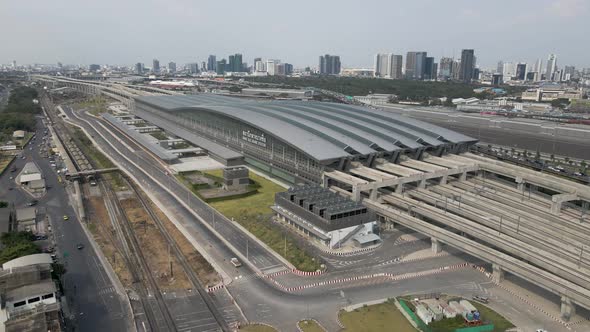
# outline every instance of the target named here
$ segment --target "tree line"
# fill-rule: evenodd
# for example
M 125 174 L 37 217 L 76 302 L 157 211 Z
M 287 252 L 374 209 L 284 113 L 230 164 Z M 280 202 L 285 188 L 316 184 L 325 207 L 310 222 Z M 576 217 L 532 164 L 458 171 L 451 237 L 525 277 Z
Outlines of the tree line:
M 10 96 L 6 105 L 0 111 L 0 138 L 4 140 L 11 136 L 14 130 L 18 130 L 33 131 L 35 128 L 35 115 L 41 113 L 41 108 L 39 104 L 32 101 L 38 97 L 38 92 L 33 88 L 21 86 L 14 89 L 10 92 Z

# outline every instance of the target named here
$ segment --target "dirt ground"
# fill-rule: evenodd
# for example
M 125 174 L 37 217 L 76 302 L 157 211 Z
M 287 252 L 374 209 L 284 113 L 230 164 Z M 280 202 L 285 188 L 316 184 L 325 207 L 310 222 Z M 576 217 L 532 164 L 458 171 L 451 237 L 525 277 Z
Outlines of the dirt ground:
M 161 289 L 165 291 L 180 289 L 186 289 L 193 288 L 181 266 L 176 259 L 173 253 L 169 252 L 168 246 L 163 236 L 158 229 L 154 222 L 145 211 L 138 200 L 134 198 L 128 198 L 120 201 L 121 205 L 133 227 L 134 231 L 147 262 Z M 172 271 L 170 271 L 170 262 L 172 262 Z
M 89 228 L 94 237 L 94 239 L 99 245 L 103 253 L 108 260 L 124 287 L 130 287 L 132 284 L 131 276 L 124 259 L 121 253 L 114 243 L 118 243 L 114 234 L 114 230 L 111 223 L 102 197 L 90 197 L 88 200 L 89 204 L 88 204 L 90 220 Z
M 199 279 L 204 286 L 210 286 L 218 284 L 221 280 L 218 274 L 206 260 L 194 247 L 159 208 L 151 202 L 152 207 L 156 212 L 163 223 L 168 232 L 179 246 L 184 255 L 188 259 L 189 263 L 195 272 L 196 272 Z

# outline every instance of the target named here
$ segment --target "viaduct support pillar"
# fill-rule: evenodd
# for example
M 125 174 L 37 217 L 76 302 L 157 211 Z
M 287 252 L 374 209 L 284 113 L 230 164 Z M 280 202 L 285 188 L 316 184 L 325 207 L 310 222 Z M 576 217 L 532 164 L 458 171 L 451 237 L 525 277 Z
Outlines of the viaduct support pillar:
M 461 174 L 459 180 L 462 181 L 466 181 L 467 179 L 467 172 L 465 171 L 462 173 Z
M 442 243 L 439 242 L 439 240 L 433 237 L 431 239 L 431 248 L 433 253 L 436 254 L 440 253 L 442 250 Z
M 448 174 L 447 176 L 446 174 L 442 176 L 440 182 L 441 185 L 447 184 L 448 178 Z
M 562 296 L 561 299 L 561 319 L 567 322 L 568 321 L 574 316 L 576 311 L 575 304 L 571 302 L 570 298 L 566 296 Z
M 399 194 L 401 194 L 403 191 L 403 183 L 402 185 L 401 183 L 397 185 L 395 189 L 395 192 Z
M 352 195 L 352 199 L 356 202 L 360 202 L 361 196 L 361 192 L 358 186 L 353 186 Z
M 368 197 L 372 200 L 376 200 L 375 201 L 377 200 L 378 190 L 379 189 L 371 189 L 370 192 L 370 197 Z
M 501 283 L 504 280 L 505 274 L 504 270 L 498 265 L 497 264 L 493 264 L 492 267 L 492 281 L 497 284 Z

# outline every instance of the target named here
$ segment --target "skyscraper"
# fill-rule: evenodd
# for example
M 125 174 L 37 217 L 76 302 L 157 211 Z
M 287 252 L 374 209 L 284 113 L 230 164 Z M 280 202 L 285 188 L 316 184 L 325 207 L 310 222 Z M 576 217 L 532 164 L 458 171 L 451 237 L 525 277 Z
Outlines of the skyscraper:
M 547 61 L 547 66 L 545 76 L 545 80 L 549 81 L 553 80 L 553 75 L 556 70 L 556 66 L 557 66 L 556 62 L 557 58 L 555 54 L 550 54 Z
M 152 70 L 153 73 L 159 73 L 160 71 L 160 64 L 158 59 L 153 59 L 153 63 Z
M 434 61 L 434 57 L 427 57 L 425 58 L 423 79 L 427 80 L 436 79 L 436 69 L 437 65 Z
M 534 67 L 532 71 L 540 74 L 542 71 L 542 59 L 538 58 L 536 62 Z
M 227 60 L 225 59 L 221 59 L 223 60 L 217 61 L 216 66 L 216 73 L 220 75 L 224 75 L 227 70 Z
M 291 75 L 293 71 L 293 65 L 288 63 L 285 63 L 284 65 L 284 69 L 285 75 Z
M 322 75 L 338 75 L 341 69 L 340 56 L 334 56 L 327 54 L 319 57 L 319 73 Z
M 461 56 L 461 62 L 459 74 L 459 80 L 467 83 L 471 82 L 474 77 L 475 60 L 474 49 L 463 49 Z
M 272 76 L 277 74 L 277 67 L 279 63 L 280 65 L 280 60 L 272 59 L 268 59 L 266 63 L 266 70 L 268 74 Z
M 199 72 L 198 69 L 198 63 L 190 63 L 189 66 L 189 70 L 190 74 L 197 74 Z
M 406 58 L 406 78 L 411 79 L 416 79 L 421 80 L 424 76 L 425 66 L 426 64 L 427 52 L 408 52 Z
M 176 72 L 176 63 L 174 62 L 169 62 L 168 65 L 168 73 L 173 74 Z
M 517 80 L 525 80 L 526 76 L 526 72 L 527 64 L 525 63 L 518 63 L 516 66 L 516 73 L 515 75 Z
M 266 66 L 265 62 L 263 62 L 261 58 L 256 58 L 254 61 L 254 71 L 257 72 L 266 72 Z
M 207 70 L 210 71 L 216 71 L 217 69 L 217 64 L 216 57 L 215 55 L 211 55 L 208 57 L 207 66 Z
M 232 71 L 236 72 L 240 72 L 244 71 L 243 68 L 242 54 L 236 53 L 234 56 L 234 66 L 232 67 Z
M 387 78 L 398 79 L 402 78 L 402 60 L 403 60 L 401 55 L 395 55 L 390 53 L 388 54 L 376 54 L 375 58 L 374 75 L 377 77 L 382 77 Z
M 497 66 L 496 73 L 501 73 L 499 74 L 503 73 L 504 63 L 502 60 L 498 62 Z
M 204 73 L 205 72 L 208 70 L 207 67 L 207 63 L 204 61 L 202 61 L 201 65 L 201 69 Z
M 135 66 L 135 73 L 139 75 L 142 75 L 143 73 L 143 64 L 141 63 L 136 63 Z
M 444 80 L 447 80 L 452 78 L 453 66 L 453 62 L 454 62 L 452 58 L 444 57 L 440 59 L 440 66 L 439 77 Z
M 513 63 L 509 62 L 505 62 L 503 65 L 503 70 L 502 72 L 504 81 L 508 81 L 512 79 L 515 75 L 515 67 Z

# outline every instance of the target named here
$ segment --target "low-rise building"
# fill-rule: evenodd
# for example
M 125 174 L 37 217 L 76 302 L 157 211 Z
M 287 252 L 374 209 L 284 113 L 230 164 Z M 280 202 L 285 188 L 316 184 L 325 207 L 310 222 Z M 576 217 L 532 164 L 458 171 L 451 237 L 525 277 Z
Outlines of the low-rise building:
M 383 105 L 388 103 L 392 100 L 398 99 L 397 98 L 397 96 L 392 94 L 368 94 L 370 95 L 362 96 L 353 96 L 354 100 L 364 104 L 371 105 Z
M 25 164 L 22 170 L 16 178 L 16 182 L 24 187 L 30 191 L 34 193 L 40 193 L 44 192 L 45 188 L 45 181 L 43 178 L 42 174 L 37 166 L 34 162 L 29 162 Z
M 557 99 L 566 99 L 570 100 L 582 99 L 583 95 L 583 89 L 574 89 L 566 88 L 559 86 L 552 86 L 544 86 L 536 88 L 527 89 L 526 91 L 522 92 L 521 96 L 522 100 L 541 101 L 548 102 Z
M 26 231 L 37 232 L 37 209 L 34 207 L 26 207 L 24 208 L 18 208 L 16 211 L 16 221 L 17 231 Z
M 265 96 L 282 98 L 299 99 L 304 99 L 304 100 L 313 98 L 314 94 L 314 91 L 310 89 L 275 89 L 253 88 L 245 88 L 241 90 L 242 95 L 253 96 Z
M 249 175 L 249 171 L 247 167 L 241 166 L 236 166 L 234 167 L 227 167 L 223 169 L 223 181 L 224 179 L 223 188 L 226 190 L 231 190 L 242 189 L 246 187 L 250 184 Z
M 26 132 L 23 130 L 18 130 L 13 132 L 13 138 L 16 139 L 23 139 L 25 138 Z
M 344 243 L 356 236 L 355 241 L 361 245 L 369 243 L 373 244 L 380 241 L 379 237 L 373 233 L 376 223 L 374 214 L 360 203 L 341 196 L 325 188 L 315 185 L 295 186 L 286 191 L 275 194 L 275 204 L 272 208 L 276 212 L 279 219 L 307 235 L 332 249 L 341 248 Z

